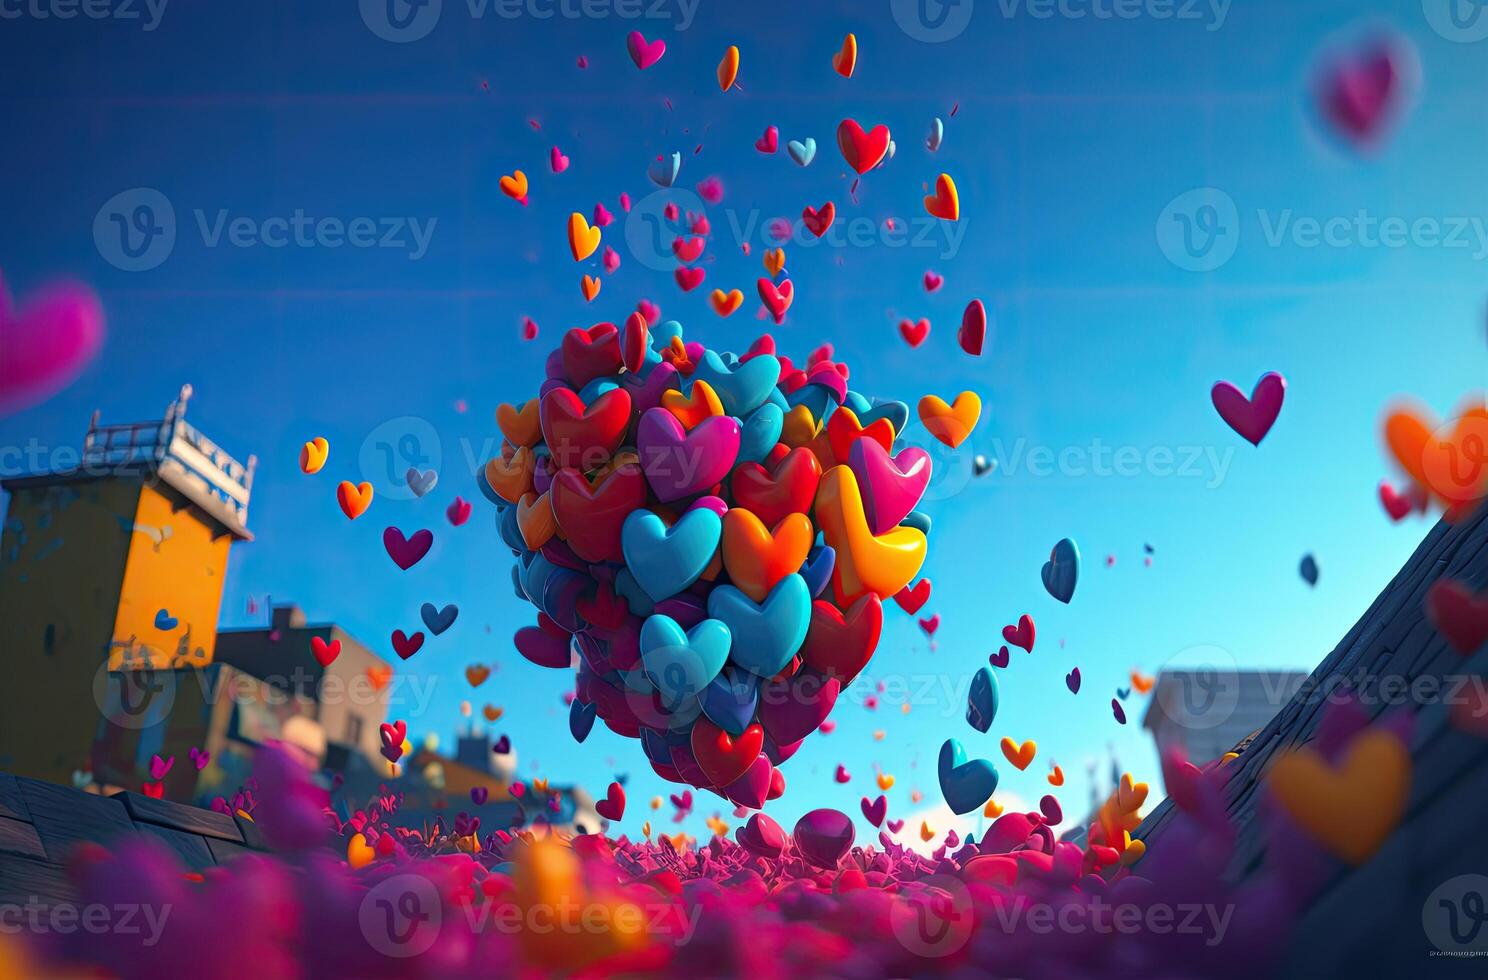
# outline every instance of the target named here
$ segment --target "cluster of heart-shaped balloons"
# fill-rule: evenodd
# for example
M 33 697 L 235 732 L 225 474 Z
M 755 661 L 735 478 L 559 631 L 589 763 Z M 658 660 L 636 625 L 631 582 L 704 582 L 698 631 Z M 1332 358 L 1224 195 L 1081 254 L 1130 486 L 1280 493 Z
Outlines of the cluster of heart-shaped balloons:
M 674 320 L 652 328 L 638 312 L 618 328 L 610 323 L 570 330 L 550 356 L 539 396 L 521 406 L 499 406 L 503 451 L 481 472 L 481 490 L 497 505 L 500 534 L 518 558 L 512 576 L 518 594 L 539 608 L 538 626 L 519 630 L 515 645 L 528 660 L 552 668 L 578 667 L 570 730 L 583 742 L 597 717 L 616 733 L 638 739 L 655 772 L 668 780 L 714 790 L 734 803 L 757 809 L 784 791 L 779 767 L 827 717 L 841 692 L 864 669 L 880 639 L 884 602 L 910 585 L 925 559 L 930 519 L 914 510 L 930 480 L 931 460 L 922 448 L 893 449 L 910 416 L 907 404 L 871 401 L 848 387 L 849 370 L 824 345 L 798 368 L 764 335 L 740 356 L 684 341 Z

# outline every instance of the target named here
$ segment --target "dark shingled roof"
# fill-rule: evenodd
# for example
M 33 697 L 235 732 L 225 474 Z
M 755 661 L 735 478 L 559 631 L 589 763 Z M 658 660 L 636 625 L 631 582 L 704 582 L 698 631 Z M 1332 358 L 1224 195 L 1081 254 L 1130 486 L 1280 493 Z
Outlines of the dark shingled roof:
M 252 823 L 221 813 L 127 792 L 105 797 L 41 781 L 0 773 L 0 903 L 71 903 L 78 897 L 63 867 L 78 843 L 109 844 L 134 835 L 151 834 L 166 842 L 190 868 L 201 870 L 264 847 L 260 833 Z
M 1239 830 L 1237 852 L 1229 873 L 1241 880 L 1258 872 L 1264 856 L 1265 838 L 1256 814 L 1263 795 L 1261 779 L 1278 752 L 1310 742 L 1333 688 L 1355 690 L 1372 718 L 1392 709 L 1415 713 L 1412 783 L 1408 807 L 1397 829 L 1373 858 L 1357 869 L 1340 865 L 1302 913 L 1285 965 L 1286 975 L 1418 975 L 1444 963 L 1433 957 L 1423 926 L 1423 910 L 1436 887 L 1461 874 L 1488 874 L 1488 741 L 1452 727 L 1443 693 L 1417 700 L 1394 692 L 1381 697 L 1378 689 L 1435 677 L 1449 693 L 1454 679 L 1488 674 L 1488 647 L 1467 658 L 1450 649 L 1425 616 L 1424 597 L 1431 584 L 1442 577 L 1460 580 L 1479 592 L 1488 587 L 1488 506 L 1455 525 L 1437 523 L 1399 573 L 1292 700 L 1245 745 L 1225 789 L 1226 805 Z M 1165 801 L 1141 825 L 1135 835 L 1157 848 L 1173 814 L 1171 801 Z

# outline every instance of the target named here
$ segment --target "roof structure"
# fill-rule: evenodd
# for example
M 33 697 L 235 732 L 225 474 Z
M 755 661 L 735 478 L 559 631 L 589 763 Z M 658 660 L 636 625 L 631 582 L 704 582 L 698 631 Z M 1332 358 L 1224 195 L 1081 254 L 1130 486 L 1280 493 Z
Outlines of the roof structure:
M 1488 587 L 1488 511 L 1488 506 L 1454 524 L 1440 522 L 1429 532 L 1412 557 L 1280 712 L 1245 744 L 1224 790 L 1224 800 L 1240 834 L 1230 873 L 1237 881 L 1258 873 L 1266 854 L 1262 830 L 1263 778 L 1277 754 L 1311 742 L 1327 704 L 1351 691 L 1373 719 L 1397 710 L 1413 713 L 1412 778 L 1408 807 L 1396 830 L 1373 857 L 1357 868 L 1340 864 L 1301 915 L 1285 965 L 1287 975 L 1415 975 L 1430 968 L 1433 948 L 1424 924 L 1434 913 L 1433 892 L 1462 874 L 1488 874 L 1488 835 L 1483 832 L 1488 807 L 1488 740 L 1455 728 L 1448 714 L 1470 685 L 1483 683 L 1488 671 L 1488 646 L 1467 657 L 1455 653 L 1427 619 L 1424 602 L 1429 587 L 1441 577 L 1458 580 L 1479 592 Z M 1174 815 L 1170 799 L 1149 814 L 1134 836 L 1157 848 Z

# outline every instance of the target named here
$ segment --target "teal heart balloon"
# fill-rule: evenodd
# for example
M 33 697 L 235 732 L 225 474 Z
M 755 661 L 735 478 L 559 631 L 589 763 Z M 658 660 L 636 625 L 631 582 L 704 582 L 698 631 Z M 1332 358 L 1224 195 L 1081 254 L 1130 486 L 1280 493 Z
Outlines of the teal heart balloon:
M 628 609 L 632 614 L 643 617 L 651 615 L 655 603 L 639 584 L 628 568 L 622 568 L 615 574 L 614 591 L 626 600 Z
M 867 397 L 856 391 L 847 390 L 843 405 L 851 410 L 862 420 L 865 413 L 871 410 L 872 404 Z
M 759 355 L 730 369 L 715 351 L 706 351 L 692 374 L 692 381 L 705 380 L 719 397 L 726 413 L 739 418 L 745 418 L 766 401 L 779 380 L 781 367 L 779 359 L 772 355 Z
M 968 693 L 967 720 L 969 724 L 980 732 L 985 733 L 989 730 L 997 712 L 999 701 L 999 686 L 995 676 L 987 666 L 982 666 L 975 675 Z
M 777 405 L 767 401 L 755 410 L 741 425 L 741 437 L 738 459 L 741 463 L 746 461 L 761 462 L 779 441 L 783 428 L 785 414 Z
M 659 186 L 665 188 L 672 186 L 680 170 L 681 162 L 681 153 L 675 152 L 654 161 L 648 167 L 647 173 L 651 180 Z
M 649 338 L 652 349 L 658 353 L 670 348 L 672 339 L 676 338 L 681 339 L 683 335 L 683 329 L 679 321 L 673 320 L 667 320 L 649 329 Z
M 730 628 L 718 619 L 704 619 L 687 632 L 671 617 L 659 614 L 647 617 L 640 632 L 641 663 L 645 676 L 655 687 L 664 707 L 670 712 L 697 698 L 720 673 L 728 657 L 732 641 Z
M 909 406 L 902 401 L 883 401 L 871 406 L 865 411 L 856 413 L 862 426 L 867 427 L 880 418 L 887 419 L 893 427 L 896 436 L 903 433 L 909 421 Z
M 803 140 L 790 140 L 787 144 L 788 154 L 795 163 L 803 168 L 809 166 L 814 159 L 817 149 L 817 145 L 814 137 L 808 137 Z
M 791 660 L 805 639 L 811 616 L 811 595 L 803 578 L 794 572 L 779 581 L 760 605 L 732 585 L 718 585 L 708 596 L 708 615 L 726 625 L 733 637 L 732 662 L 760 677 L 770 677 L 780 672 Z
M 982 806 L 995 792 L 999 779 L 997 769 L 986 759 L 968 760 L 964 747 L 957 739 L 949 737 L 941 747 L 938 763 L 938 776 L 943 797 L 953 812 L 958 815 L 968 813 Z
M 622 550 L 627 567 L 643 592 L 653 600 L 666 599 L 686 589 L 702 575 L 718 550 L 722 531 L 722 521 L 717 512 L 704 508 L 696 508 L 688 511 L 669 528 L 658 514 L 644 509 L 633 510 L 623 522 L 621 536 Z
M 822 385 L 808 383 L 786 396 L 791 409 L 803 404 L 812 412 L 813 418 L 820 422 L 833 410 L 834 402 L 831 390 Z

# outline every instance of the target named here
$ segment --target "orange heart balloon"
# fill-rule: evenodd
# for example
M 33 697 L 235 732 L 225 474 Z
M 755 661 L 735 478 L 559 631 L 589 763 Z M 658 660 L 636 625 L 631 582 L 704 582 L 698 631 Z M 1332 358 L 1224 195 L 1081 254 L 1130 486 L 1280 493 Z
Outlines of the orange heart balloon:
M 660 405 L 673 414 L 686 430 L 690 430 L 698 424 L 711 417 L 722 416 L 725 412 L 720 399 L 713 388 L 704 379 L 693 382 L 691 395 L 684 395 L 680 390 L 672 389 L 663 392 Z
M 799 570 L 806 561 L 815 533 L 809 518 L 799 513 L 790 514 L 768 530 L 755 514 L 746 509 L 733 507 L 724 514 L 721 548 L 723 563 L 733 584 L 758 604 L 764 602 L 772 588 L 781 580 Z
M 832 62 L 834 70 L 845 78 L 851 78 L 854 72 L 858 54 L 858 48 L 855 34 L 849 32 L 845 37 L 842 47 L 833 57 Z
M 504 714 L 504 709 L 500 707 L 488 704 L 483 707 L 483 716 L 490 722 L 497 722 Z
M 300 456 L 300 467 L 304 473 L 313 475 L 321 470 L 327 461 L 329 449 L 328 441 L 322 437 L 316 437 L 310 441 L 303 444 Z
M 868 524 L 856 477 L 848 466 L 834 466 L 822 476 L 816 498 L 816 517 L 826 541 L 837 553 L 832 577 L 834 592 L 840 607 L 847 608 L 862 595 L 871 592 L 886 600 L 898 593 L 914 579 L 924 561 L 927 545 L 926 535 L 916 528 L 900 526 L 883 535 L 873 536 Z
M 503 435 L 514 446 L 533 447 L 542 439 L 541 433 L 539 407 L 539 399 L 534 398 L 519 407 L 503 403 L 496 408 L 496 421 Z
M 520 533 L 529 551 L 539 551 L 554 535 L 558 529 L 557 521 L 551 505 L 550 491 L 546 491 L 540 495 L 533 492 L 524 493 L 517 503 L 517 522 Z
M 766 250 L 763 256 L 763 264 L 772 277 L 779 275 L 785 264 L 786 256 L 784 249 L 777 247 Z
M 516 503 L 531 490 L 536 464 L 535 454 L 528 447 L 518 447 L 509 460 L 496 457 L 487 462 L 485 469 L 485 477 L 493 491 L 510 503 Z
M 957 190 L 953 180 L 948 174 L 942 173 L 937 177 L 935 193 L 924 197 L 924 205 L 929 215 L 949 221 L 959 220 L 959 199 Z
M 369 508 L 374 493 L 372 485 L 366 482 L 354 485 L 348 481 L 342 481 L 337 488 L 337 497 L 338 503 L 343 512 L 349 519 L 354 520 L 362 515 Z
M 1032 740 L 1025 741 L 1020 745 L 1009 738 L 1003 737 L 1000 743 L 1001 750 L 1007 760 L 1020 771 L 1025 770 L 1035 757 L 1037 749 L 1036 743 Z
M 744 299 L 742 291 L 734 289 L 726 293 L 719 289 L 714 289 L 710 295 L 710 302 L 715 312 L 722 317 L 728 317 L 738 310 Z
M 919 417 L 930 433 L 945 445 L 956 448 L 971 434 L 979 419 L 981 411 L 980 397 L 971 391 L 964 391 L 955 397 L 954 405 L 949 405 L 940 397 L 933 395 L 925 395 L 918 404 Z
M 491 671 L 489 667 L 483 664 L 473 664 L 466 667 L 465 676 L 469 684 L 473 687 L 479 687 L 490 675 Z
M 1449 519 L 1472 507 L 1488 493 L 1488 407 L 1479 400 L 1464 405 L 1454 423 L 1439 426 L 1426 410 L 1409 405 L 1389 414 L 1384 423 L 1385 440 L 1398 463 L 1417 484 L 1427 489 L 1447 510 Z
M 528 178 L 522 170 L 516 170 L 510 175 L 501 177 L 497 183 L 501 192 L 513 200 L 522 201 L 528 196 Z
M 895 780 L 894 776 L 884 773 L 879 773 L 876 777 L 876 781 L 878 786 L 881 790 L 886 792 L 893 787 Z
M 583 261 L 593 254 L 601 242 L 601 230 L 597 227 L 591 227 L 582 213 L 572 212 L 567 226 L 568 241 L 574 261 Z
M 786 413 L 780 441 L 791 449 L 810 444 L 819 431 L 819 426 L 809 407 L 803 404 L 796 406 Z
M 740 54 L 738 46 L 730 45 L 717 68 L 717 78 L 721 90 L 726 92 L 733 86 L 736 80 L 740 63 Z
M 1355 737 L 1336 769 L 1317 751 L 1307 747 L 1284 754 L 1273 763 L 1268 779 L 1271 792 L 1298 827 L 1342 860 L 1358 865 L 1370 857 L 1396 827 L 1408 801 L 1412 766 L 1409 751 L 1396 734 L 1383 730 L 1367 731 Z
M 601 281 L 596 277 L 585 274 L 581 278 L 581 291 L 587 303 L 591 301 L 599 294 L 601 287 Z

